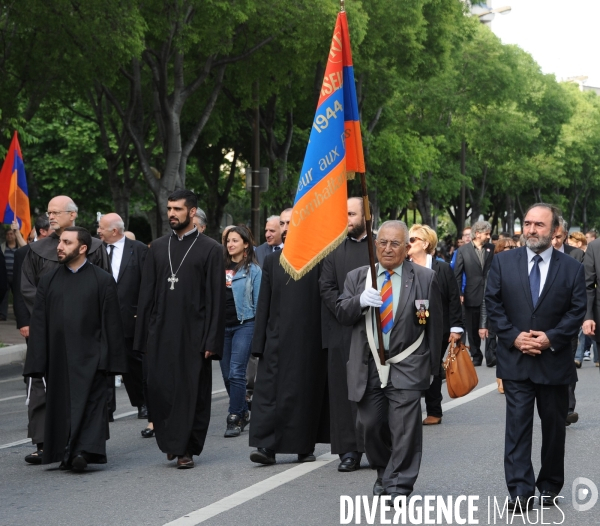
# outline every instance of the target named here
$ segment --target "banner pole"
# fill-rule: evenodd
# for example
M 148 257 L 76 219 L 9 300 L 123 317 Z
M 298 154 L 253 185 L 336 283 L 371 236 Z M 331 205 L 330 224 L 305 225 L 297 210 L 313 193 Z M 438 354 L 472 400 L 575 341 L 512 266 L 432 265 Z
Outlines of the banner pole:
M 365 172 L 360 173 L 362 193 L 363 202 L 366 224 L 367 242 L 369 254 L 369 260 L 371 272 L 372 286 L 377 291 L 377 276 L 375 266 L 374 244 L 372 230 L 372 216 L 371 216 L 367 190 Z M 375 312 L 376 324 L 379 347 L 378 352 L 381 364 L 382 365 L 386 365 L 385 360 L 383 336 L 381 323 L 380 310 L 379 308 L 374 308 Z

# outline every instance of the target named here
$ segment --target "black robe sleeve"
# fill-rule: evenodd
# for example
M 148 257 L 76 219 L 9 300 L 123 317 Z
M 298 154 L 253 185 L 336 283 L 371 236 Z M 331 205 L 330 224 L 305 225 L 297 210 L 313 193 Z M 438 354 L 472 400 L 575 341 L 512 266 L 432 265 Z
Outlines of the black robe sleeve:
M 23 376 L 37 378 L 41 378 L 46 375 L 47 367 L 47 357 L 48 353 L 47 342 L 46 295 L 46 288 L 50 282 L 54 272 L 48 274 L 41 279 L 37 288 L 37 293 L 30 321 L 30 333 Z
M 252 356 L 260 358 L 263 356 L 267 335 L 267 329 L 270 313 L 271 298 L 272 288 L 271 279 L 274 261 L 279 261 L 279 254 L 275 255 L 269 255 L 265 258 L 263 265 L 261 283 L 256 313 L 254 333 L 252 343 Z
M 141 279 L 140 290 L 138 301 L 136 325 L 134 343 L 133 349 L 146 354 L 146 346 L 149 328 L 150 318 L 154 305 L 156 282 L 156 272 L 154 256 L 152 247 L 150 247 L 146 256 Z
M 206 279 L 206 304 L 207 308 L 206 341 L 206 345 L 204 351 L 208 351 L 212 353 L 211 359 L 221 359 L 223 351 L 225 328 L 225 273 L 223 253 L 221 245 L 216 244 L 210 251 L 207 258 Z
M 102 325 L 101 356 L 98 368 L 100 371 L 104 371 L 110 374 L 122 374 L 127 372 L 126 348 L 123 327 L 118 298 L 116 284 L 112 276 L 106 276 L 101 283 L 100 289 L 104 291 L 102 306 Z
M 89 262 L 98 267 L 112 274 L 112 270 L 110 266 L 107 253 L 103 243 L 99 240 L 95 238 L 92 238 L 92 250 L 90 250 L 88 254 L 88 258 Z
M 18 329 L 29 326 L 30 324 L 30 313 L 26 306 L 21 290 L 22 276 L 22 270 L 23 262 L 30 249 L 29 245 L 20 248 L 16 251 L 14 261 L 14 273 L 13 271 L 14 280 L 13 295 L 14 293 L 13 304 Z

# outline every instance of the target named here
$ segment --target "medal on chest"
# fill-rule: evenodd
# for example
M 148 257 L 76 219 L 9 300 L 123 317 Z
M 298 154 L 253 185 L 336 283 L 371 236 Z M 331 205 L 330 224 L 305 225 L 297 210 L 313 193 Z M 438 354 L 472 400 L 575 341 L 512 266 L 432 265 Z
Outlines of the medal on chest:
M 417 308 L 416 315 L 418 319 L 419 324 L 424 325 L 427 323 L 427 319 L 430 315 L 428 310 L 429 304 L 429 300 L 415 300 L 415 307 Z

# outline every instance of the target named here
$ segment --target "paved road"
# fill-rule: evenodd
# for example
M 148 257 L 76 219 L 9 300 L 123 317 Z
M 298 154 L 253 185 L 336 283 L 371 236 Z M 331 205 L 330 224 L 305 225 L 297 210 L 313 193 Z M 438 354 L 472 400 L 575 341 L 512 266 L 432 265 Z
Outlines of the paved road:
M 320 526 L 340 524 L 340 496 L 370 495 L 375 476 L 364 461 L 360 472 L 339 474 L 326 445 L 318 445 L 316 453 L 322 458 L 313 464 L 297 464 L 293 455 L 281 455 L 276 466 L 256 466 L 248 460 L 247 430 L 239 439 L 223 439 L 227 409 L 227 395 L 220 393 L 213 396 L 212 418 L 205 450 L 193 470 L 178 471 L 157 448 L 154 439 L 142 439 L 139 432 L 145 426 L 132 415 L 111 423 L 111 439 L 108 443 L 108 465 L 94 467 L 84 474 L 58 471 L 56 463 L 50 466 L 29 466 L 22 458 L 33 449 L 30 444 L 0 448 L 0 525 L 124 525 L 205 524 L 209 526 L 243 524 Z M 478 368 L 480 383 L 471 400 L 446 410 L 442 425 L 425 428 L 423 461 L 414 494 L 448 496 L 479 495 L 478 509 L 474 514 L 481 524 L 488 524 L 488 497 L 503 499 L 506 495 L 503 473 L 503 439 L 505 412 L 504 398 L 493 387 L 494 369 Z M 600 414 L 598 410 L 599 372 L 590 361 L 579 371 L 578 398 L 579 422 L 567 428 L 566 479 L 562 508 L 565 518 L 556 510 L 544 512 L 544 522 L 587 526 L 600 524 L 600 502 L 587 512 L 575 512 L 572 501 L 571 484 L 576 477 L 586 477 L 600 486 L 600 457 L 597 444 L 600 437 Z M 25 385 L 18 378 L 20 365 L 0 367 L 0 446 L 23 439 L 26 435 Z M 536 417 L 534 436 L 534 466 L 539 469 L 540 423 Z M 117 389 L 118 415 L 131 411 L 124 389 Z M 215 391 L 223 388 L 220 374 L 215 363 Z M 368 524 L 363 513 L 358 524 Z M 524 524 L 517 516 L 512 524 Z M 506 524 L 506 517 L 498 524 Z

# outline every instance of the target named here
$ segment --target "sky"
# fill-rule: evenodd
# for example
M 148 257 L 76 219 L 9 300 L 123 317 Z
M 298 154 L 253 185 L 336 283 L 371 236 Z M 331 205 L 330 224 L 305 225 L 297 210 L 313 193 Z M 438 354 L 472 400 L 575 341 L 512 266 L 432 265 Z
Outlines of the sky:
M 495 15 L 491 28 L 504 44 L 516 44 L 532 55 L 544 73 L 554 73 L 559 81 L 563 78 L 582 75 L 590 78 L 584 83 L 589 86 L 600 87 L 600 0 L 493 0 L 493 8 L 509 5 L 513 10 L 505 15 Z

